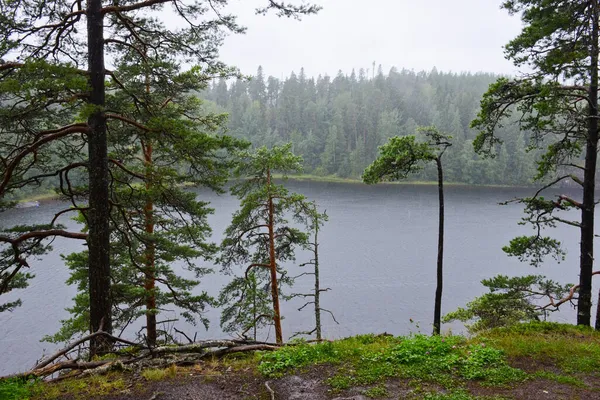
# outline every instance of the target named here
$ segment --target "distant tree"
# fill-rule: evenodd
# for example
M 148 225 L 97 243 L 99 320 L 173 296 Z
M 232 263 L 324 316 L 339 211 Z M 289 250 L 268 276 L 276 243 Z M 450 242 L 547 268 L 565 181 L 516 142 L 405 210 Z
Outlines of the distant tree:
M 482 154 L 494 154 L 502 141 L 496 132 L 514 115 L 520 129 L 532 131 L 529 146 L 545 151 L 537 166 L 537 180 L 548 182 L 531 197 L 519 199 L 525 206 L 526 215 L 524 222 L 531 223 L 536 231 L 535 235 L 515 238 L 507 249 L 508 254 L 535 260 L 536 266 L 544 255 L 553 254 L 560 258 L 560 243 L 542 236 L 541 228 L 562 223 L 578 228 L 580 232 L 580 250 L 577 325 L 590 325 L 591 319 L 594 242 L 595 189 L 598 143 L 598 78 L 600 5 L 594 0 L 567 2 L 556 0 L 512 0 L 503 2 L 503 8 L 512 14 L 519 14 L 524 24 L 522 32 L 506 46 L 506 56 L 517 66 L 527 66 L 527 73 L 516 79 L 501 78 L 489 87 L 481 102 L 481 111 L 471 126 L 481 131 L 474 143 L 476 151 Z M 542 193 L 564 181 L 570 182 L 582 189 L 582 202 L 562 194 L 554 199 L 545 199 Z M 579 210 L 580 217 L 578 221 L 564 219 L 560 213 L 571 209 Z M 600 313 L 597 314 L 596 328 L 600 330 Z
M 438 247 L 437 260 L 437 283 L 435 297 L 433 330 L 434 334 L 440 334 L 441 324 L 441 307 L 443 283 L 444 221 L 444 185 L 442 158 L 444 152 L 452 145 L 449 141 L 451 137 L 440 133 L 435 127 L 421 127 L 417 132 L 425 136 L 427 142 L 419 142 L 415 136 L 393 137 L 387 143 L 380 147 L 380 156 L 364 171 L 363 181 L 368 184 L 374 184 L 379 182 L 404 179 L 410 174 L 419 171 L 425 163 L 435 161 L 437 168 L 438 179 L 439 211 Z
M 302 158 L 291 153 L 291 144 L 271 148 L 261 147 L 252 152 L 239 153 L 242 164 L 236 169 L 236 175 L 244 179 L 232 187 L 231 192 L 241 200 L 240 210 L 234 214 L 231 224 L 225 231 L 225 238 L 222 243 L 219 262 L 227 272 L 231 272 L 234 265 L 246 265 L 243 281 L 237 277 L 237 283 L 227 286 L 220 296 L 227 302 L 234 302 L 233 306 L 239 308 L 250 303 L 250 297 L 254 297 L 258 286 L 253 282 L 257 279 L 261 288 L 263 284 L 271 290 L 272 311 L 269 317 L 273 320 L 277 343 L 283 343 L 280 304 L 280 286 L 282 278 L 284 283 L 289 282 L 289 278 L 281 264 L 294 259 L 295 247 L 305 247 L 308 241 L 308 235 L 290 224 L 285 216 L 290 215 L 296 223 L 306 224 L 313 214 L 313 208 L 304 196 L 289 192 L 284 186 L 273 182 L 273 174 L 282 173 L 285 179 L 288 173 L 301 171 Z M 260 321 L 249 321 L 246 317 L 240 327 L 246 332 L 251 325 Z M 244 311 L 236 311 L 226 306 L 225 310 L 233 317 Z M 233 296 L 227 292 L 236 290 L 239 296 Z M 226 318 L 221 321 L 226 323 L 232 318 Z M 262 313 L 257 318 L 265 317 Z M 269 272 L 266 276 L 263 271 Z M 255 275 L 250 274 L 256 270 Z

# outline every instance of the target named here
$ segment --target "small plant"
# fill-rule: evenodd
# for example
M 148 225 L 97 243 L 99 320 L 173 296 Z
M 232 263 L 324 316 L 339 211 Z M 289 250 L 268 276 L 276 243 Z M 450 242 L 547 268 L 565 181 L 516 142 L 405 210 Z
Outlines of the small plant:
M 380 385 L 368 389 L 364 391 L 364 395 L 370 398 L 377 398 L 389 396 L 389 393 L 387 389 L 384 385 Z
M 146 369 L 142 372 L 142 376 L 148 381 L 156 381 L 163 380 L 166 376 L 166 374 L 165 370 L 161 369 Z
M 26 400 L 30 398 L 34 393 L 36 386 L 39 383 L 36 381 L 20 379 L 9 379 L 0 381 L 0 399 L 5 400 Z
M 260 372 L 271 377 L 282 376 L 286 371 L 306 366 L 327 363 L 331 365 L 339 364 L 343 365 L 333 377 L 327 380 L 333 390 L 343 390 L 355 386 L 367 386 L 383 382 L 386 378 L 399 377 L 433 382 L 445 388 L 454 388 L 464 380 L 477 380 L 488 385 L 503 385 L 524 380 L 527 375 L 522 371 L 511 367 L 506 363 L 504 352 L 496 348 L 483 343 L 469 345 L 464 337 L 454 336 L 450 337 L 417 335 L 397 338 L 386 336 L 363 335 L 334 342 L 329 342 L 309 345 L 305 343 L 286 347 L 274 352 L 263 354 L 258 367 Z

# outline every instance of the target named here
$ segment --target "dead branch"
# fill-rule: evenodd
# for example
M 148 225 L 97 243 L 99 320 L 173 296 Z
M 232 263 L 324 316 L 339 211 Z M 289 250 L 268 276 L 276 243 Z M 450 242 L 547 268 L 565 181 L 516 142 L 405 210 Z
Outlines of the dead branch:
M 544 306 L 540 307 L 541 310 L 546 310 L 551 307 L 553 307 L 556 309 L 563 304 L 573 299 L 576 291 L 579 289 L 580 285 L 579 284 L 572 286 L 567 296 L 555 303 L 555 299 L 550 296 L 548 296 L 550 303 Z M 591 274 L 593 275 L 591 276 L 600 275 L 600 271 L 596 271 Z
M 44 368 L 58 358 L 66 354 L 72 350 L 76 347 L 90 340 L 95 337 L 100 336 L 105 336 L 111 340 L 121 342 L 128 344 L 132 346 L 143 347 L 139 344 L 120 338 L 113 336 L 106 332 L 100 330 L 76 341 L 36 365 L 32 370 L 38 370 Z

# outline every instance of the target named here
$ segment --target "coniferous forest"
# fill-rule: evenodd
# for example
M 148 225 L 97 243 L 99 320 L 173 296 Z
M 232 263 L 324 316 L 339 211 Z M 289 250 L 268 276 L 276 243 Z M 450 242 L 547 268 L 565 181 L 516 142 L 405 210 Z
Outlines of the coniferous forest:
M 530 185 L 535 172 L 536 149 L 528 153 L 529 135 L 509 123 L 499 134 L 505 139 L 497 157 L 492 159 L 478 156 L 473 149 L 473 142 L 478 132 L 468 126 L 477 114 L 481 97 L 491 83 L 495 82 L 500 76 L 482 73 L 447 73 L 434 70 L 418 72 L 393 68 L 386 74 L 379 67 L 378 71 L 360 69 L 348 75 L 341 72 L 335 77 L 323 76 L 307 77 L 302 70 L 297 74 L 293 72 L 285 79 L 264 76 L 261 68 L 248 80 L 215 80 L 201 96 L 215 104 L 221 110 L 228 113 L 228 131 L 232 136 L 250 141 L 255 145 L 272 145 L 292 142 L 294 152 L 304 158 L 304 172 L 309 174 L 359 179 L 366 166 L 377 156 L 378 148 L 393 136 L 413 135 L 418 126 L 434 125 L 453 137 L 453 145 L 446 155 L 447 180 L 451 182 L 482 185 Z M 410 179 L 436 181 L 434 168 L 428 168 Z

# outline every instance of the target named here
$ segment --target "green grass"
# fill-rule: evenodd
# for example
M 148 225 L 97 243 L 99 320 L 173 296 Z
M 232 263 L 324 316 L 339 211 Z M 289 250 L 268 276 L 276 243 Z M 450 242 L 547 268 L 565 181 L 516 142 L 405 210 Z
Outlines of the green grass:
M 431 393 L 431 392 L 423 394 L 420 398 L 424 400 L 485 400 L 483 399 L 492 400 L 501 400 L 505 398 L 497 396 L 489 397 L 491 396 L 476 396 L 470 395 L 466 390 L 458 389 L 460 390 L 453 391 L 449 393 Z
M 65 398 L 68 394 L 73 400 L 83 400 L 88 399 L 93 396 L 101 396 L 110 394 L 125 389 L 126 385 L 125 380 L 123 375 L 115 372 L 104 375 L 100 375 L 79 379 L 69 379 L 54 383 L 50 383 L 37 386 L 32 392 L 31 400 L 57 400 Z
M 387 389 L 384 385 L 380 385 L 368 389 L 363 392 L 363 393 L 366 397 L 373 398 L 379 398 L 389 396 L 389 393 Z
M 151 381 L 158 381 L 163 380 L 167 378 L 174 378 L 177 374 L 177 366 L 173 365 L 169 367 L 164 369 L 146 369 L 142 371 L 142 375 L 146 380 Z
M 207 361 L 194 367 L 204 375 L 219 374 L 225 369 L 240 374 L 261 374 L 270 380 L 291 373 L 301 373 L 315 366 L 324 365 L 329 378 L 322 378 L 334 393 L 356 387 L 368 398 L 389 397 L 389 391 L 386 382 L 393 377 L 402 381 L 412 390 L 408 398 L 435 400 L 457 400 L 502 399 L 502 397 L 476 397 L 467 388 L 486 386 L 500 386 L 509 390 L 522 382 L 543 380 L 591 391 L 584 379 L 598 379 L 600 368 L 600 334 L 590 329 L 562 324 L 540 322 L 493 330 L 469 339 L 459 336 L 427 336 L 418 334 L 405 337 L 395 337 L 384 335 L 361 335 L 331 342 L 312 343 L 298 342 L 272 352 L 245 353 Z M 33 381 L 0 381 L 0 400 L 27 399 L 61 399 L 68 395 L 75 399 L 86 399 L 92 395 L 109 395 L 124 389 L 129 378 L 125 373 L 113 373 L 81 379 L 69 379 L 56 383 L 44 384 Z M 141 374 L 147 382 L 171 378 L 179 374 L 176 367 L 144 370 Z M 511 362 L 524 367 L 529 373 L 511 366 Z M 492 389 L 485 389 L 485 393 L 493 393 Z
M 566 373 L 592 373 L 600 370 L 600 333 L 595 331 L 588 327 L 580 327 L 572 325 L 542 322 L 523 324 L 508 328 L 502 328 L 493 330 L 480 336 L 480 339 L 504 351 L 509 358 L 530 358 L 535 361 L 541 361 L 547 363 L 551 363 Z
M 334 342 L 289 346 L 275 352 L 263 354 L 258 367 L 259 371 L 268 377 L 278 377 L 290 371 L 311 365 L 326 364 L 338 366 L 338 373 L 327 381 L 333 390 L 342 390 L 357 386 L 365 386 L 384 382 L 387 378 L 396 377 L 435 383 L 447 388 L 454 388 L 466 380 L 477 381 L 487 385 L 505 385 L 526 380 L 526 374 L 522 371 L 508 366 L 503 351 L 481 344 L 471 344 L 465 338 L 458 336 L 449 337 L 416 335 L 405 337 L 363 335 Z
M 538 378 L 553 381 L 561 384 L 579 387 L 587 388 L 588 386 L 579 378 L 575 376 L 563 375 L 547 371 L 538 371 L 533 374 L 534 378 Z
M 38 382 L 36 381 L 19 379 L 0 380 L 0 400 L 26 400 L 31 398 L 35 393 L 38 386 Z

